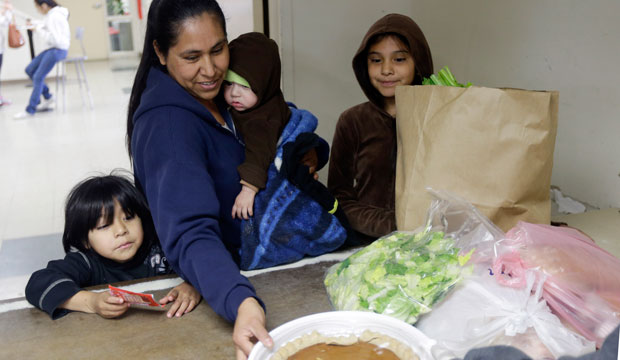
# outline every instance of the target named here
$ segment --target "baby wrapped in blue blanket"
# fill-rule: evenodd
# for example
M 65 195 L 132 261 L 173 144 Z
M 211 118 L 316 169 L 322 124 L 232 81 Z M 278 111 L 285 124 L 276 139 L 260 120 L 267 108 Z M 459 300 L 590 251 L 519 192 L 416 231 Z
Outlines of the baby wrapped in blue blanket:
M 336 200 L 321 183 L 314 179 L 307 166 L 302 165 L 302 157 L 309 152 L 316 153 L 319 163 L 317 170 L 327 162 L 329 150 L 327 143 L 315 134 L 318 121 L 311 113 L 286 104 L 280 88 L 280 60 L 276 43 L 261 33 L 247 33 L 230 42 L 230 64 L 224 87 L 224 98 L 231 107 L 230 111 L 236 127 L 242 135 L 246 148 L 246 159 L 238 168 L 243 187 L 236 199 L 232 211 L 234 216 L 242 217 L 240 268 L 245 270 L 263 268 L 299 260 L 305 256 L 315 256 L 333 251 L 343 245 L 347 239 L 348 223 Z
M 254 201 L 254 215 L 242 223 L 241 269 L 248 270 L 268 267 L 295 261 L 307 256 L 317 256 L 337 249 L 346 243 L 355 243 L 348 235 L 349 226 L 344 214 L 326 188 L 310 175 L 307 167 L 299 163 L 300 152 L 294 153 L 296 140 L 313 138 L 318 140 L 319 167 L 327 162 L 328 144 L 314 134 L 318 121 L 310 112 L 292 107 L 290 119 L 282 134 L 275 158 L 268 170 L 268 178 L 265 189 L 258 192 Z

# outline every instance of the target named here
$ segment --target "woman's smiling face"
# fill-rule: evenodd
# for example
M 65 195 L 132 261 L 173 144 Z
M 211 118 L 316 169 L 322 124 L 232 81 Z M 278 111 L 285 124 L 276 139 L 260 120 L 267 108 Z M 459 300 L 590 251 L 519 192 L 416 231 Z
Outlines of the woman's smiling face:
M 205 12 L 199 16 L 187 19 L 180 25 L 176 43 L 170 47 L 168 54 L 161 54 L 155 42 L 154 44 L 160 63 L 166 67 L 170 76 L 195 98 L 204 104 L 211 103 L 218 93 L 222 84 L 229 65 L 229 53 L 226 35 L 216 17 Z

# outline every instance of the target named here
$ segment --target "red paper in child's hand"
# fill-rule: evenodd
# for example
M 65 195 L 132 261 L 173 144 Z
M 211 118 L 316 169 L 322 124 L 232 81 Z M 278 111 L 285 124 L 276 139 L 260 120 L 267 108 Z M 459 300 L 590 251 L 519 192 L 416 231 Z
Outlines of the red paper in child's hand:
M 158 307 L 163 307 L 164 305 L 159 304 L 154 300 L 153 295 L 149 294 L 137 293 L 114 287 L 109 284 L 109 288 L 112 295 L 117 296 L 123 298 L 125 302 L 129 303 L 133 305 L 138 305 Z

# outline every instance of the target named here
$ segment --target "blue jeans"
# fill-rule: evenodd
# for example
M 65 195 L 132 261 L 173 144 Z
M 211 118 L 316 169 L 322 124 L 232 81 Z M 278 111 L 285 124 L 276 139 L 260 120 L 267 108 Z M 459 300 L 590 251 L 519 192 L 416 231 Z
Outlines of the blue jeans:
M 40 103 L 40 98 L 42 94 L 46 100 L 51 97 L 48 86 L 44 83 L 45 78 L 57 62 L 67 57 L 67 50 L 63 50 L 55 48 L 51 48 L 36 56 L 26 68 L 25 71 L 32 80 L 33 82 L 33 90 L 26 111 L 31 114 L 34 114 L 36 110 L 36 106 Z

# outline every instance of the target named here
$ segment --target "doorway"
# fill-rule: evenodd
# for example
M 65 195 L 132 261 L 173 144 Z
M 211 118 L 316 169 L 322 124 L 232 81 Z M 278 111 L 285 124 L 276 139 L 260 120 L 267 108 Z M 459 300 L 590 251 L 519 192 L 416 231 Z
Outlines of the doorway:
M 124 57 L 122 58 L 137 56 L 140 49 L 139 22 L 137 15 L 138 9 L 138 5 L 135 1 L 125 0 L 106 0 L 106 16 L 105 21 L 108 35 L 109 57 L 112 58 Z

